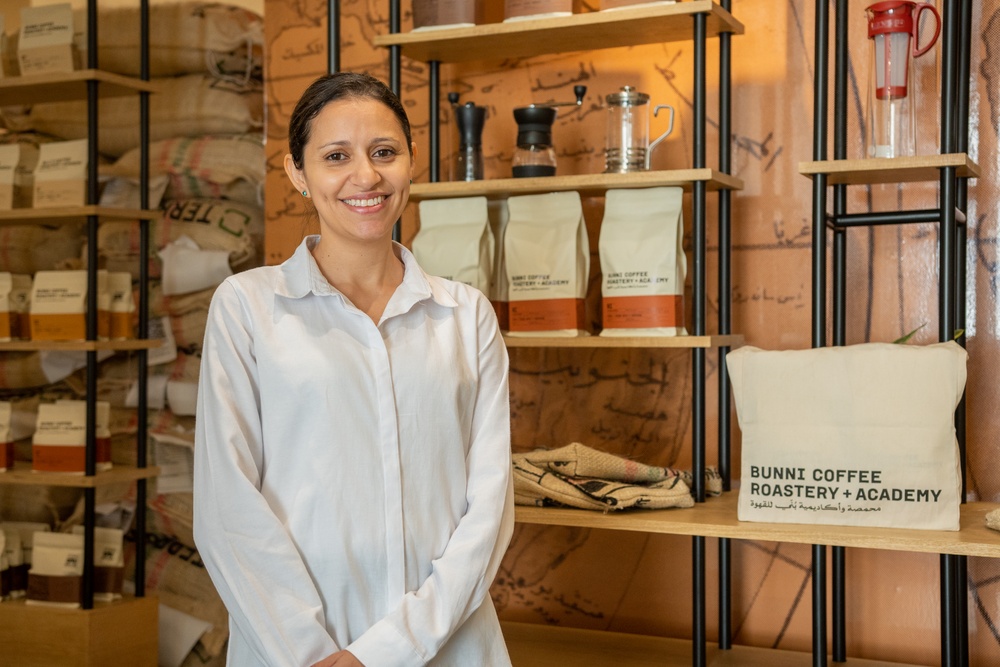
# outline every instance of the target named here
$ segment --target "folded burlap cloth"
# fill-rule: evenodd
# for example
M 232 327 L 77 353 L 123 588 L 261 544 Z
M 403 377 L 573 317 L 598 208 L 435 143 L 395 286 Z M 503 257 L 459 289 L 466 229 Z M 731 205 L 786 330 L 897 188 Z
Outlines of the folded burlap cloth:
M 632 508 L 656 509 L 693 506 L 693 499 L 690 492 L 691 472 L 652 466 L 596 450 L 579 443 L 572 443 L 556 449 L 541 449 L 525 453 L 516 453 L 512 456 L 515 500 L 515 504 L 538 506 L 564 506 L 605 511 Z M 706 491 L 711 495 L 719 495 L 722 489 L 721 478 L 714 467 L 706 470 Z
M 993 510 L 986 515 L 986 519 L 987 527 L 991 528 L 995 530 L 1000 531 L 1000 508 Z

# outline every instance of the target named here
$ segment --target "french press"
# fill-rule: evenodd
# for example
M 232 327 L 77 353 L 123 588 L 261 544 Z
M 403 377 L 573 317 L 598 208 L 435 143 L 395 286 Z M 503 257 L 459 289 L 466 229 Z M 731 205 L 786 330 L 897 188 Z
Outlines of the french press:
M 932 4 L 907 0 L 888 0 L 870 5 L 866 9 L 869 43 L 869 80 L 867 105 L 866 140 L 868 157 L 883 158 L 913 155 L 915 150 L 916 87 L 909 84 L 912 59 L 927 53 L 937 40 L 941 26 L 940 16 Z M 924 45 L 919 45 L 919 30 L 921 13 L 929 11 L 935 22 L 933 37 Z
M 607 120 L 607 144 L 605 150 L 605 173 L 625 173 L 649 170 L 652 150 L 672 132 L 674 121 L 674 108 L 668 105 L 658 105 L 652 110 L 655 117 L 661 109 L 669 109 L 668 129 L 651 143 L 649 143 L 649 96 L 630 86 L 623 86 L 618 92 L 607 95 L 605 99 L 608 111 Z
M 574 87 L 575 102 L 553 102 L 542 104 L 532 104 L 526 107 L 515 108 L 513 112 L 518 128 L 516 149 L 512 161 L 512 171 L 515 178 L 551 176 L 556 174 L 556 156 L 552 141 L 552 125 L 557 115 L 556 106 L 581 106 L 586 92 L 586 86 L 578 85 Z

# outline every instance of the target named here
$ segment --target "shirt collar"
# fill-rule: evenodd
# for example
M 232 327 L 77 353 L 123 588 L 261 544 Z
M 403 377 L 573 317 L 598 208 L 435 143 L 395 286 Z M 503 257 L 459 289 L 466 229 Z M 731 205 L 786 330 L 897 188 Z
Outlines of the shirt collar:
M 335 294 L 342 296 L 340 292 L 328 282 L 319 269 L 311 250 L 319 241 L 320 235 L 310 235 L 304 238 L 291 257 L 280 266 L 281 278 L 276 287 L 276 294 L 290 298 L 303 298 L 311 293 L 319 295 Z M 458 304 L 437 280 L 432 280 L 417 263 L 412 253 L 399 243 L 393 242 L 394 250 L 404 263 L 404 275 L 402 283 L 397 289 L 397 296 L 403 297 L 409 304 L 432 298 L 439 306 L 454 307 Z

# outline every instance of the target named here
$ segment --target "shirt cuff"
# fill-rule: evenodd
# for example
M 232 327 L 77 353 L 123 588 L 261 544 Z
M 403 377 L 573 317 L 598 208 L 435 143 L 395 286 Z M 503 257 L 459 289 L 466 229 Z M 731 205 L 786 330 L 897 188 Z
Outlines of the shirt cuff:
M 421 667 L 426 664 L 425 660 L 417 651 L 413 644 L 405 639 L 389 622 L 383 619 L 374 625 L 355 641 L 346 647 L 365 667 Z

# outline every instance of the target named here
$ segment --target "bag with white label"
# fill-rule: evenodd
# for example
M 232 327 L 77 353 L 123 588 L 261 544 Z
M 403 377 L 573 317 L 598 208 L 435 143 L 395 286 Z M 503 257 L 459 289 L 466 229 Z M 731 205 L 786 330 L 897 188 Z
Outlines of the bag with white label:
M 956 343 L 950 342 L 924 346 L 876 343 L 791 351 L 768 351 L 746 346 L 728 353 L 727 361 L 742 438 L 742 461 L 737 518 L 747 521 L 947 530 L 958 530 L 962 483 L 954 416 L 965 387 L 967 352 Z
M 488 294 L 494 253 L 494 239 L 489 223 L 487 201 L 485 197 L 461 198 L 423 201 L 419 203 L 420 229 L 412 241 L 412 251 L 419 265 L 430 274 L 464 283 Z
M 509 336 L 543 336 L 572 337 L 588 335 L 585 323 L 585 299 L 587 291 L 590 263 L 589 239 L 579 194 L 575 191 L 546 194 L 510 197 L 508 201 L 508 220 L 504 241 L 505 262 L 508 279 L 509 317 Z
M 642 189 L 612 190 L 607 191 L 605 210 L 599 238 L 599 248 L 602 273 L 602 336 L 669 336 L 686 335 L 683 298 L 686 269 L 686 258 L 683 247 L 682 203 L 683 191 L 679 186 Z

